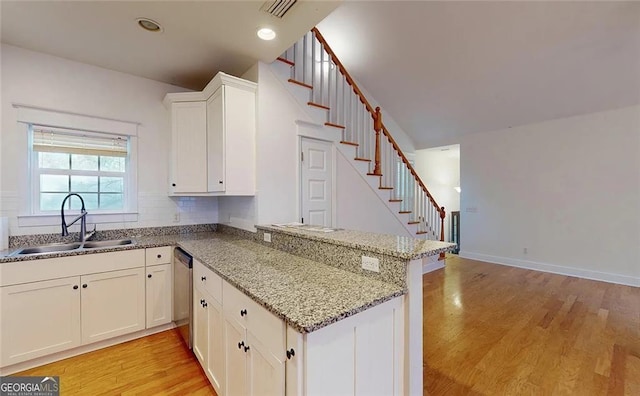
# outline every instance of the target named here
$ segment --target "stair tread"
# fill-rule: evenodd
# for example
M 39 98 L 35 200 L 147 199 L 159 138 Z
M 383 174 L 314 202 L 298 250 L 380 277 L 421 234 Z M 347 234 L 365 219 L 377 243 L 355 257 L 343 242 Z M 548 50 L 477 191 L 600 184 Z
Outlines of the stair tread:
M 354 157 L 354 160 L 361 161 L 371 162 L 373 160 L 369 159 L 356 157 L 355 159 Z
M 412 213 L 412 211 L 399 211 L 400 214 L 408 214 Z
M 359 146 L 359 144 L 357 143 L 345 141 L 340 141 L 340 143 L 354 146 Z
M 417 231 L 416 234 L 426 234 L 429 232 L 427 231 Z
M 310 106 L 312 106 L 327 110 L 329 110 L 331 109 L 327 106 L 313 102 L 308 102 L 307 104 Z
M 392 190 L 395 188 L 391 187 L 385 186 L 380 186 L 379 189 L 384 190 Z
M 400 199 L 389 199 L 389 202 L 401 202 L 404 200 Z
M 346 127 L 341 125 L 336 124 L 328 122 L 324 122 L 326 123 L 324 125 L 333 127 L 337 128 L 346 129 Z
M 303 82 L 298 81 L 294 79 L 289 79 L 288 82 L 305 87 L 311 89 L 313 89 L 313 86 L 310 85 Z
M 406 224 L 412 225 L 414 224 L 418 224 L 421 222 L 417 221 L 410 221 Z
M 291 66 L 295 66 L 295 63 L 291 61 L 281 57 L 278 57 L 277 60 L 281 62 L 285 63 Z
M 368 173 L 367 174 L 367 175 L 372 176 L 377 176 L 382 177 L 382 174 Z

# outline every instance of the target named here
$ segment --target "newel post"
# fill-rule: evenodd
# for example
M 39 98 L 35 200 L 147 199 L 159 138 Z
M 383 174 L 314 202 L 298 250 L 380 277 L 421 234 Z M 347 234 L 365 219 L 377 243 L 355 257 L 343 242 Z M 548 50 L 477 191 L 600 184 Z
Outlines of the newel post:
M 380 134 L 382 130 L 382 115 L 380 109 L 380 107 L 376 107 L 375 111 L 374 120 L 374 129 L 376 134 L 375 149 L 375 160 L 373 174 L 376 175 L 382 175 L 380 161 L 381 163 L 380 144 Z
M 445 208 L 444 206 L 440 208 L 441 227 L 440 232 L 440 241 L 444 243 L 444 222 L 446 214 Z M 439 254 L 439 258 L 440 260 L 445 259 L 445 253 L 443 252 Z

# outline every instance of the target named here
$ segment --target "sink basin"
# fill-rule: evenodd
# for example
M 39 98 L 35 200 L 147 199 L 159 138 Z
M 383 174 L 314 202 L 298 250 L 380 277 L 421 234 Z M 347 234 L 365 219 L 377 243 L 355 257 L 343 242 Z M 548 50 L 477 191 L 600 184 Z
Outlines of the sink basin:
M 73 243 L 69 243 L 55 244 L 44 245 L 32 247 L 23 248 L 15 252 L 14 255 L 27 255 L 32 254 L 51 253 L 68 251 L 73 250 L 80 248 L 81 244 L 82 243 L 77 242 Z
M 97 248 L 105 248 L 130 245 L 134 244 L 134 241 L 130 239 L 121 239 L 119 240 L 115 240 L 93 241 L 86 241 L 82 247 L 86 249 Z

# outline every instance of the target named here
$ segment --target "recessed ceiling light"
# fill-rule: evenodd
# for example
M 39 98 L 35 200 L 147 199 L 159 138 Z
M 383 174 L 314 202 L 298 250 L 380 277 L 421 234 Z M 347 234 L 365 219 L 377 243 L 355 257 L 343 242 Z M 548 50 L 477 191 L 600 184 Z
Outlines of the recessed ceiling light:
M 262 28 L 257 31 L 257 35 L 260 39 L 270 41 L 268 40 L 273 40 L 276 36 L 276 34 L 272 29 L 268 28 Z
M 159 23 L 152 20 L 148 18 L 138 18 L 137 21 L 138 25 L 142 28 L 148 31 L 153 32 L 161 32 L 164 30 L 163 29 Z

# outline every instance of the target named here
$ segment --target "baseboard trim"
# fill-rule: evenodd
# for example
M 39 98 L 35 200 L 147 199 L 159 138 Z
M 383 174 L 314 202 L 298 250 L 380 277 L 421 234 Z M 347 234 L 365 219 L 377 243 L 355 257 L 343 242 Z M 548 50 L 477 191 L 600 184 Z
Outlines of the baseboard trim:
M 459 257 L 514 267 L 570 276 L 587 279 L 636 287 L 640 287 L 640 277 L 635 277 L 611 273 L 575 268 L 546 263 L 524 260 L 465 251 L 459 251 Z
M 172 321 L 171 323 L 143 330 L 109 339 L 63 351 L 7 366 L 0 369 L 0 375 L 4 376 L 54 362 L 83 354 L 101 349 L 147 336 L 171 329 L 176 328 L 175 324 Z
M 434 262 L 431 262 L 423 263 L 422 269 L 422 273 L 424 274 L 435 271 L 437 270 L 445 267 L 445 260 L 438 260 Z

